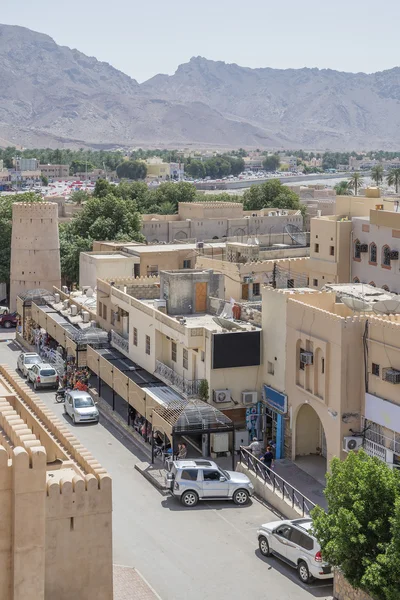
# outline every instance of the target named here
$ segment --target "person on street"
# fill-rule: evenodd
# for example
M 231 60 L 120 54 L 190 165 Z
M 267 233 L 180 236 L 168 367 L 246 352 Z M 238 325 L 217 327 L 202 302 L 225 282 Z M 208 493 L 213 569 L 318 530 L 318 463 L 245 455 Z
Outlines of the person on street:
M 259 457 L 261 453 L 261 444 L 258 440 L 257 437 L 254 437 L 252 442 L 249 446 L 245 447 L 246 450 L 250 450 L 254 456 Z
M 177 458 L 182 460 L 187 458 L 187 448 L 185 443 L 181 443 L 180 447 L 180 449 L 178 445 L 178 454 Z
M 271 446 L 267 446 L 266 451 L 262 459 L 264 463 L 269 469 L 273 468 L 274 455 L 273 454 Z

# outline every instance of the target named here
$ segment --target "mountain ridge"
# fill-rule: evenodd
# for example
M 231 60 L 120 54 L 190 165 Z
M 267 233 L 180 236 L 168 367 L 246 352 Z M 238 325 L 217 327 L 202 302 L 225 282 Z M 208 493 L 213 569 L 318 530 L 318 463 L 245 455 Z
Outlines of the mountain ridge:
M 371 74 L 346 72 L 306 67 L 299 69 L 250 68 L 196 56 L 178 66 L 173 75 L 157 74 L 142 84 L 107 63 L 56 43 L 50 36 L 17 26 L 0 25 L 0 144 L 5 141 L 30 147 L 44 145 L 54 147 L 62 145 L 100 147 L 151 145 L 181 145 L 191 144 L 227 147 L 350 149 L 397 149 L 400 145 L 400 67 Z

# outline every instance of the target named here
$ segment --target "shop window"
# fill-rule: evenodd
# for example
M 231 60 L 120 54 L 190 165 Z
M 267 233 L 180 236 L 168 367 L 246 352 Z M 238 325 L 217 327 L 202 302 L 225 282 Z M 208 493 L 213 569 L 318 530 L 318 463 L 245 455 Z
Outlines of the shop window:
M 187 259 L 189 260 L 184 260 L 183 263 L 183 268 L 186 269 L 191 269 L 191 260 Z
M 377 262 L 377 247 L 375 243 L 371 243 L 370 246 L 369 250 L 370 254 L 370 258 L 369 259 L 370 263 L 376 264 Z
M 382 248 L 382 266 L 389 267 L 391 266 L 391 262 L 390 255 L 391 252 L 389 246 L 388 247 L 387 245 Z
M 177 360 L 177 344 L 174 342 L 172 342 L 171 345 L 171 360 L 174 362 L 178 361 Z
M 188 351 L 187 349 L 183 349 L 183 368 L 187 370 L 188 368 Z
M 138 346 L 138 331 L 136 327 L 134 327 L 133 330 L 133 342 L 134 346 Z
M 268 374 L 274 375 L 274 363 L 269 361 L 268 362 Z
M 150 336 L 146 335 L 145 351 L 147 355 L 150 355 L 151 351 L 151 343 Z
M 380 365 L 375 363 L 372 363 L 372 374 L 379 377 L 380 373 Z
M 258 283 L 253 283 L 253 295 L 257 296 L 260 295 L 260 284 Z

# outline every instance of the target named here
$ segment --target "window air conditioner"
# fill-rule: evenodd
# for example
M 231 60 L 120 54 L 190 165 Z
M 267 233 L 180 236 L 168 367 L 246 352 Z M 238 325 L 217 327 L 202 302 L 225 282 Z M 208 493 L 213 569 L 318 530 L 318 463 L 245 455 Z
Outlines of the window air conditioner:
M 343 440 L 343 451 L 348 452 L 352 451 L 353 450 L 357 450 L 362 447 L 363 443 L 363 437 L 346 436 Z
M 398 260 L 399 258 L 399 251 L 395 250 L 396 251 L 391 251 L 390 254 L 390 259 L 393 260 Z
M 389 368 L 385 369 L 385 370 L 383 374 L 383 378 L 384 380 L 393 384 L 400 384 L 400 370 Z
M 258 396 L 257 391 L 244 391 L 246 392 L 242 392 L 242 404 L 245 406 L 253 405 L 257 403 Z
M 313 353 L 308 351 L 304 351 L 300 352 L 300 362 L 306 365 L 312 365 L 313 363 Z
M 227 389 L 223 389 L 225 390 L 214 390 L 214 402 L 217 403 L 224 403 L 229 402 L 232 400 L 231 395 L 231 391 Z
M 367 253 L 368 251 L 368 244 L 360 244 L 359 247 L 359 251 L 362 253 Z

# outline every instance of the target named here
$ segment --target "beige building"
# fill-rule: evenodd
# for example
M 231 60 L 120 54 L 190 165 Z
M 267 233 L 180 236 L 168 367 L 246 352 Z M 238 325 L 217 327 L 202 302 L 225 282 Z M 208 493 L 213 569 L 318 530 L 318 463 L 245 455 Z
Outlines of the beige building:
M 64 178 L 69 178 L 69 165 L 56 165 L 50 164 L 46 165 L 44 164 L 40 164 L 39 167 L 42 175 L 47 177 L 51 179 Z
M 49 202 L 37 202 L 33 203 L 14 203 L 12 209 L 13 218 L 12 224 L 10 284 L 10 307 L 11 311 L 15 310 L 17 296 L 24 291 L 37 288 L 51 289 L 55 286 L 60 287 L 61 283 L 60 250 L 58 224 L 58 204 Z
M 3 600 L 32 600 L 84 598 L 88 600 L 113 600 L 112 566 L 112 509 L 111 478 L 96 460 L 15 373 L 7 367 L 0 366 L 0 595 Z
M 303 229 L 303 218 L 299 211 L 264 209 L 260 211 L 244 211 L 242 202 L 218 202 L 206 201 L 204 202 L 179 203 L 177 215 L 142 215 L 142 232 L 148 242 L 171 242 L 175 240 L 187 240 L 192 239 L 199 242 L 208 240 L 235 237 L 242 238 L 238 241 L 246 241 L 248 237 L 252 235 L 256 236 L 283 233 L 286 225 L 291 224 Z
M 209 312 L 211 297 L 223 297 L 223 278 L 209 270 L 197 270 L 162 272 L 160 281 L 115 280 L 113 284 L 98 280 L 98 318 L 100 326 L 113 331 L 112 343 L 117 349 L 148 372 L 153 374 L 186 398 L 198 396 L 200 381 L 207 380 L 209 389 L 209 403 L 222 411 L 240 426 L 245 423 L 245 403 L 255 404 L 259 395 L 261 371 L 261 330 L 250 323 L 240 320 L 234 322 L 223 317 L 219 319 Z
M 222 257 L 225 247 L 225 243 L 213 243 L 199 248 L 196 243 L 176 244 L 169 244 L 163 245 L 159 244 L 149 245 L 133 243 L 97 242 L 93 243 L 93 252 L 80 253 L 80 286 L 88 286 L 95 287 L 97 279 L 140 277 L 157 276 L 163 270 L 193 269 L 195 265 L 197 256 L 201 254 L 218 257 Z

